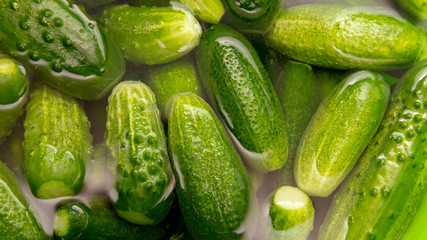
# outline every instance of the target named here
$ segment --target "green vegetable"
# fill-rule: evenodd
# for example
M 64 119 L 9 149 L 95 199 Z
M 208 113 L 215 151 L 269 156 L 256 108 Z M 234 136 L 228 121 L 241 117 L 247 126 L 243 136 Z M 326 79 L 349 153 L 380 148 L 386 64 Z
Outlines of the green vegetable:
M 35 197 L 43 199 L 74 195 L 78 193 L 82 188 L 85 175 L 85 163 L 90 156 L 92 148 L 91 144 L 92 140 L 89 130 L 90 125 L 82 107 L 75 99 L 56 90 L 37 82 L 31 93 L 29 102 L 26 108 L 26 116 L 24 124 L 25 131 L 24 136 L 25 166 L 25 174 L 32 192 Z
M 380 75 L 367 71 L 359 71 L 350 75 L 334 88 L 328 97 L 324 99 L 312 117 L 300 141 L 295 161 L 295 179 L 298 187 L 311 196 L 318 196 L 325 197 L 331 194 L 347 175 L 363 152 L 377 130 L 385 113 L 390 93 L 390 88 Z
M 414 66 L 399 83 L 393 91 L 390 103 L 386 114 L 378 132 L 369 145 L 356 167 L 340 189 L 335 198 L 325 220 L 320 228 L 319 239 L 342 239 L 344 235 L 348 239 L 400 239 L 407 228 L 416 210 L 425 187 L 426 165 L 426 120 L 427 80 L 426 76 L 427 68 L 427 61 L 422 61 Z
M 189 8 L 194 13 L 196 17 L 205 22 L 214 24 L 218 24 L 222 17 L 224 13 L 224 8 L 221 2 L 221 0 L 178 0 L 176 1 L 180 2 Z
M 425 0 L 395 0 L 395 1 L 410 13 L 415 16 L 423 19 L 427 19 L 427 1 Z
M 98 7 L 115 2 L 117 0 L 77 0 L 74 2 L 76 2 L 82 5 L 86 8 L 88 8 L 90 9 Z
M 425 188 L 417 210 L 405 233 L 401 239 L 404 240 L 411 240 L 418 239 L 422 240 L 427 239 L 427 230 L 425 226 L 426 219 L 427 213 L 427 192 Z
M 103 30 L 76 5 L 60 0 L 36 0 L 32 1 L 20 0 L 0 1 L 0 51 L 4 51 L 20 61 L 34 71 L 38 79 L 72 96 L 87 100 L 102 98 L 116 83 L 124 73 L 124 62 L 120 49 L 105 36 Z
M 168 116 L 169 149 L 172 160 L 173 169 L 177 184 L 176 190 L 180 207 L 185 221 L 191 235 L 196 239 L 238 239 L 251 237 L 250 231 L 255 229 L 256 225 L 250 226 L 247 221 L 257 219 L 257 209 L 252 208 L 257 205 L 254 192 L 246 171 L 232 143 L 229 139 L 221 123 L 209 105 L 193 93 L 174 95 Z
M 145 84 L 135 81 L 124 81 L 117 85 L 110 96 L 107 111 L 107 129 L 105 141 L 115 165 L 117 174 L 116 181 L 116 187 L 118 194 L 118 199 L 115 204 L 115 208 L 119 216 L 132 223 L 147 225 L 154 225 L 163 220 L 171 208 L 174 196 L 173 191 L 174 182 L 168 159 L 166 143 L 166 138 L 160 118 L 160 113 L 156 105 L 156 101 L 153 93 Z
M 167 63 L 177 59 L 183 56 L 199 44 L 200 36 L 202 32 L 200 24 L 197 21 L 190 13 L 182 9 L 175 9 L 171 7 L 145 7 L 147 6 L 134 7 L 126 5 L 120 5 L 105 9 L 101 18 L 107 32 L 113 37 L 123 50 L 126 59 L 137 64 L 146 64 L 150 65 Z
M 303 133 L 312 116 L 315 112 L 321 100 L 320 88 L 316 80 L 311 66 L 306 64 L 293 61 L 289 61 L 284 68 L 281 76 L 276 84 L 276 92 L 282 107 L 285 116 L 288 135 L 288 142 L 289 146 L 288 155 L 288 159 L 282 169 L 283 178 L 286 184 L 291 184 L 293 180 L 294 165 L 294 161 L 298 144 Z
M 348 76 L 348 72 L 349 71 L 345 70 L 327 69 L 327 68 L 314 67 L 313 69 L 315 76 L 315 78 L 318 83 L 320 87 L 322 99 L 328 96 L 330 93 L 335 87 L 337 85 L 344 79 L 347 74 Z
M 0 125 L 0 144 L 4 141 L 5 137 L 9 135 L 15 123 L 23 111 L 23 107 L 26 103 L 29 89 L 29 83 L 26 71 L 24 67 L 16 61 L 6 56 L 0 54 Z
M 286 161 L 288 149 L 285 119 L 281 106 L 267 73 L 251 44 L 239 33 L 224 25 L 216 25 L 205 31 L 197 54 L 197 60 L 200 76 L 210 99 L 228 129 L 242 147 L 243 155 L 253 167 L 262 172 L 267 172 L 280 169 Z
M 339 5 L 329 5 L 313 4 L 294 7 L 284 10 L 267 36 L 267 43 L 274 49 L 297 60 L 318 66 L 339 69 L 352 69 L 356 68 L 367 69 L 388 69 L 408 66 L 423 58 L 426 38 L 423 32 L 408 22 L 383 10 Z

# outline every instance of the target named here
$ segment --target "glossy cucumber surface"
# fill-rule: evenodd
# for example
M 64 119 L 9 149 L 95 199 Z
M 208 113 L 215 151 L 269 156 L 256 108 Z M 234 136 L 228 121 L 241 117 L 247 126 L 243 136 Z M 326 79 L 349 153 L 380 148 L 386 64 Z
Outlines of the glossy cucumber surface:
M 178 0 L 178 2 L 180 2 L 190 9 L 194 14 L 194 15 L 202 21 L 213 24 L 218 24 L 224 14 L 224 8 L 221 2 L 221 0 Z
M 422 19 L 426 19 L 427 17 L 427 1 L 425 0 L 394 0 L 410 13 L 413 15 Z

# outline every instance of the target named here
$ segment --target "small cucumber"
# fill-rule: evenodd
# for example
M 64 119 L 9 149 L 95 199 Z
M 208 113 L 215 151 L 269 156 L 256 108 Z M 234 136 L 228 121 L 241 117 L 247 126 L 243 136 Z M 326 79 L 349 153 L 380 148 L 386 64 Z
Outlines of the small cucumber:
M 124 61 L 120 49 L 105 36 L 103 30 L 82 10 L 76 5 L 62 0 L 13 0 L 13 1 L 0 1 L 0 49 L 17 59 L 31 69 L 41 81 L 72 96 L 87 100 L 102 98 L 114 85 L 120 79 L 124 72 Z
M 288 8 L 281 13 L 271 31 L 267 36 L 267 41 L 270 46 L 281 53 L 297 60 L 318 66 L 339 69 L 388 69 L 408 66 L 416 62 L 424 53 L 426 45 L 426 38 L 423 32 L 405 20 L 390 14 L 385 10 L 337 5 L 310 4 Z
M 144 6 L 136 7 L 125 5 L 119 5 L 105 9 L 101 18 L 106 30 L 122 48 L 126 59 L 137 64 L 146 64 L 150 65 L 167 63 L 182 57 L 198 45 L 202 30 L 200 25 L 196 19 L 188 12 L 182 9 L 167 7 L 148 7 Z
M 198 18 L 202 21 L 213 24 L 218 24 L 224 14 L 224 8 L 221 2 L 221 0 L 178 0 L 176 1 L 180 2 L 190 9 L 195 15 Z
M 13 175 L 1 161 L 0 163 L 0 239 L 48 239 L 40 225 L 33 214 L 30 207 L 20 190 L 18 183 Z
M 250 225 L 248 220 L 253 221 L 257 219 L 257 209 L 252 207 L 257 206 L 255 195 L 247 173 L 233 145 L 219 120 L 209 105 L 193 93 L 175 95 L 172 100 L 168 120 L 169 151 L 173 159 L 172 163 L 174 174 L 177 180 L 177 186 L 176 190 L 181 211 L 190 233 L 196 239 L 240 239 L 245 236 L 249 240 L 251 236 L 250 231 L 255 229 L 256 221 L 254 226 Z
M 380 75 L 367 71 L 359 71 L 350 75 L 334 88 L 330 95 L 323 100 L 312 117 L 300 141 L 295 161 L 295 179 L 298 187 L 311 196 L 318 196 L 325 197 L 330 195 L 348 174 L 362 153 L 377 130 L 385 113 L 390 93 L 390 88 Z
M 47 86 L 40 83 L 36 82 L 35 87 L 32 91 L 30 96 L 30 100 L 26 108 L 26 117 L 24 123 L 25 132 L 24 137 L 25 167 L 25 174 L 32 192 L 35 197 L 43 199 L 74 195 L 78 193 L 82 188 L 85 175 L 85 163 L 90 156 L 92 148 L 92 137 L 89 131 L 90 125 L 84 111 L 82 106 L 73 98 Z
M 107 111 L 107 129 L 105 137 L 105 141 L 115 165 L 116 179 L 116 186 L 118 197 L 115 208 L 119 216 L 132 223 L 147 225 L 154 225 L 163 220 L 171 208 L 174 196 L 173 190 L 174 182 L 168 159 L 166 142 L 166 138 L 160 118 L 160 113 L 157 107 L 154 94 L 145 84 L 135 81 L 124 81 L 116 86 L 109 97 Z
M 425 187 L 427 146 L 426 141 L 427 105 L 427 59 L 415 65 L 403 78 L 393 91 L 387 112 L 377 134 L 372 140 L 358 164 L 344 183 L 336 195 L 319 232 L 319 239 L 348 239 L 400 239 L 409 225 L 423 194 Z
M 218 112 L 227 128 L 237 140 L 239 145 L 243 148 L 242 153 L 251 166 L 262 172 L 267 172 L 280 169 L 287 159 L 288 148 L 285 118 L 279 101 L 267 73 L 254 49 L 249 42 L 243 35 L 224 25 L 215 25 L 204 32 L 197 54 L 197 61 L 200 75 L 208 96 Z
M 400 5 L 406 10 L 414 16 L 418 17 L 422 19 L 427 19 L 427 0 L 395 0 L 395 2 L 396 2 Z

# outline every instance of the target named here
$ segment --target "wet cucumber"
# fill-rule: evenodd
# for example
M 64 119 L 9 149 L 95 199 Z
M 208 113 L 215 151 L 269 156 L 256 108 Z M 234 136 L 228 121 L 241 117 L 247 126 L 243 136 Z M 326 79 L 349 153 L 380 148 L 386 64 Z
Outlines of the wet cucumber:
M 82 188 L 85 175 L 85 163 L 90 156 L 92 148 L 92 137 L 89 131 L 90 125 L 81 104 L 73 98 L 36 81 L 35 88 L 31 91 L 30 100 L 26 108 L 26 117 L 24 123 L 25 130 L 24 137 L 25 167 L 25 174 L 32 192 L 35 197 L 43 199 L 74 195 L 78 193 Z
M 224 14 L 224 8 L 221 2 L 221 0 L 178 0 L 176 1 L 180 2 L 190 9 L 192 10 L 196 17 L 205 22 L 214 24 L 218 24 Z
M 427 18 L 427 1 L 425 0 L 394 0 L 410 13 L 415 16 L 420 18 L 425 19 Z
M 195 239 L 240 239 L 245 236 L 247 240 L 251 238 L 251 231 L 255 229 L 257 216 L 252 214 L 257 213 L 257 209 L 253 209 L 257 204 L 252 186 L 249 180 L 248 175 L 233 145 L 218 118 L 208 104 L 195 94 L 187 93 L 173 97 L 168 115 L 169 150 L 172 157 L 172 163 L 177 185 L 176 190 L 181 210 L 190 233 Z M 253 225 L 249 225 L 250 221 L 254 221 Z
M 268 75 L 254 49 L 244 36 L 232 29 L 224 25 L 215 25 L 204 32 L 197 54 L 197 61 L 200 75 L 208 96 L 218 112 L 227 128 L 236 139 L 239 145 L 243 148 L 241 152 L 251 166 L 262 172 L 267 172 L 280 169 L 287 159 L 288 147 L 285 119 L 281 106 Z
M 147 225 L 155 225 L 165 218 L 171 207 L 174 196 L 173 190 L 174 182 L 168 159 L 166 143 L 166 138 L 154 94 L 145 84 L 135 81 L 124 81 L 117 85 L 110 96 L 107 111 L 107 129 L 105 140 L 115 166 L 116 180 L 116 187 L 118 194 L 118 198 L 114 205 L 119 216 L 132 223 Z
M 102 29 L 98 27 L 96 22 L 90 19 L 77 5 L 60 0 L 36 0 L 32 1 L 22 0 L 0 1 L 0 49 L 17 59 L 32 70 L 41 81 L 66 93 L 75 97 L 88 100 L 101 98 L 111 89 L 124 73 L 124 60 L 119 48 L 106 37 Z
M 344 183 L 335 197 L 325 220 L 320 228 L 319 239 L 345 239 L 400 239 L 408 226 L 416 210 L 425 188 L 426 164 L 427 147 L 426 142 L 427 104 L 427 59 L 416 65 L 406 74 L 393 91 L 390 103 L 386 114 L 378 132 L 372 140 L 358 164 Z

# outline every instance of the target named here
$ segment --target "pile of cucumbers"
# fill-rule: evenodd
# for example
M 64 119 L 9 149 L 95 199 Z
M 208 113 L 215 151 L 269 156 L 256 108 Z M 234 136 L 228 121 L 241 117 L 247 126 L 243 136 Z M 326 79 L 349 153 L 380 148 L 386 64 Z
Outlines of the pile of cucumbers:
M 427 239 L 427 76 L 427 37 L 423 22 L 427 15 L 427 0 L 396 0 L 396 8 L 390 8 L 391 1 L 328 0 L 296 5 L 284 0 L 101 0 L 0 0 L 0 239 L 88 239 L 209 240 L 254 239 L 277 240 L 334 239 L 407 240 Z

